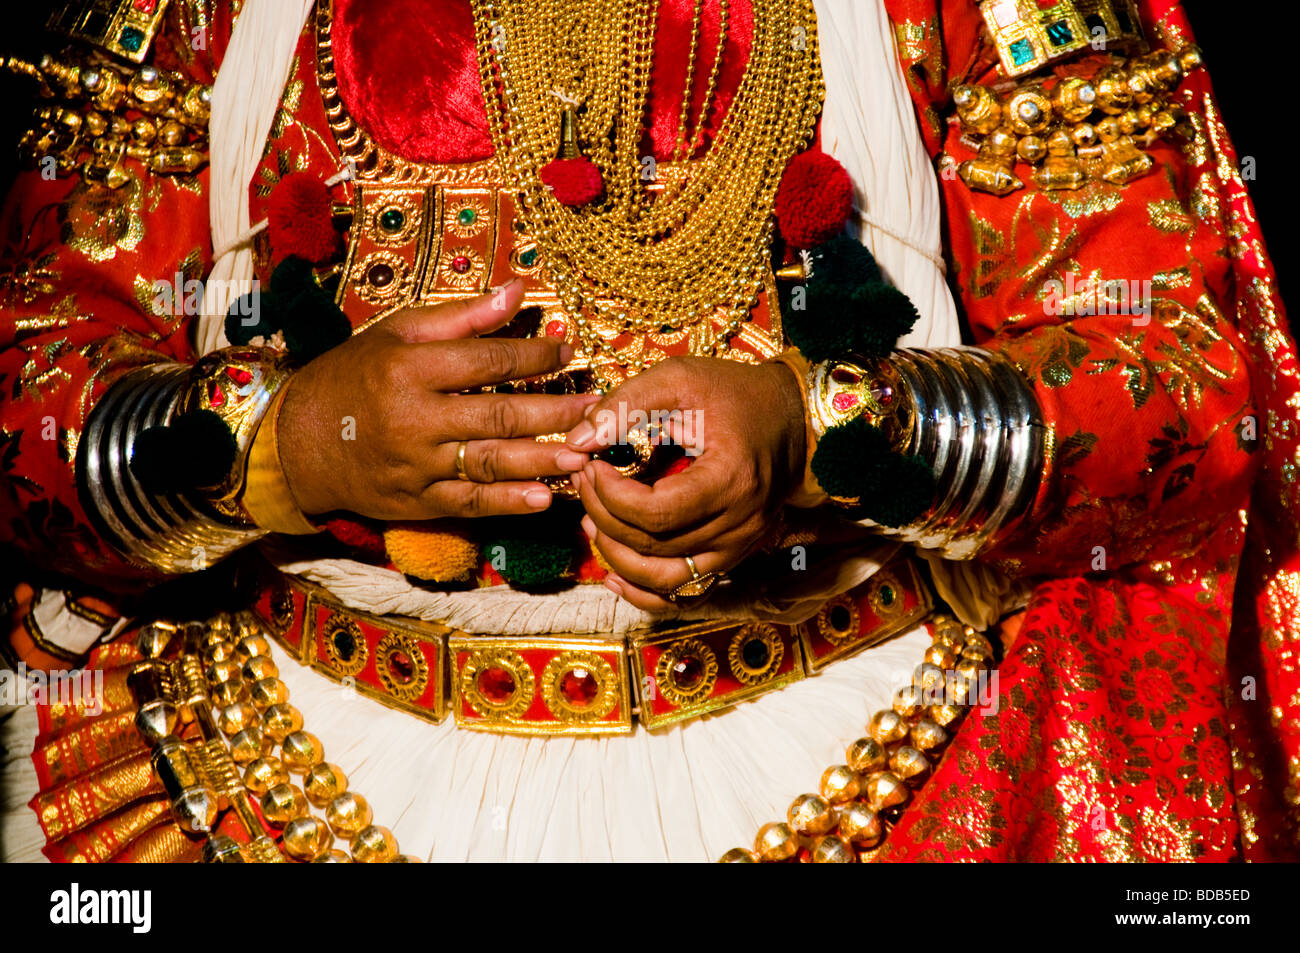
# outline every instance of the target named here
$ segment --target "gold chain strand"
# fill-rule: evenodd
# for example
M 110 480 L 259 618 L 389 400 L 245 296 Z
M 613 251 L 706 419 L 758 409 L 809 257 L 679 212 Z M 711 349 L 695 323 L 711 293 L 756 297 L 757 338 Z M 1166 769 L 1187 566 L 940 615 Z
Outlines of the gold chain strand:
M 611 342 L 623 333 L 691 329 L 694 353 L 715 353 L 718 343 L 737 332 L 759 295 L 772 234 L 771 207 L 788 159 L 809 143 L 823 96 L 815 39 L 815 21 L 809 0 L 755 0 L 753 45 L 739 88 L 716 136 L 681 188 L 654 199 L 641 180 L 641 145 L 653 58 L 658 0 L 592 0 L 580 5 L 587 25 L 565 37 L 560 0 L 473 0 L 482 80 L 488 108 L 490 128 L 503 170 L 520 194 L 520 211 L 545 260 L 560 299 L 593 362 L 618 359 Z M 582 76 L 579 143 L 604 176 L 607 196 L 601 205 L 570 209 L 558 202 L 540 181 L 540 169 L 556 155 L 560 105 L 552 89 Z M 701 136 L 720 71 L 724 31 L 695 137 Z M 576 68 L 557 62 L 556 50 L 574 50 L 586 60 Z
M 729 0 L 719 0 L 719 34 L 718 43 L 712 67 L 710 71 L 700 112 L 697 119 L 694 131 L 691 136 L 685 158 L 691 158 L 700 146 L 710 107 L 713 101 L 721 71 L 721 65 L 728 37 L 729 13 Z
M 689 157 L 687 146 L 687 128 L 691 102 L 695 83 L 697 52 L 701 38 L 704 0 L 694 0 L 694 10 L 686 71 L 686 75 L 682 103 L 680 109 L 673 155 L 675 162 Z M 702 111 L 707 111 L 707 98 Z

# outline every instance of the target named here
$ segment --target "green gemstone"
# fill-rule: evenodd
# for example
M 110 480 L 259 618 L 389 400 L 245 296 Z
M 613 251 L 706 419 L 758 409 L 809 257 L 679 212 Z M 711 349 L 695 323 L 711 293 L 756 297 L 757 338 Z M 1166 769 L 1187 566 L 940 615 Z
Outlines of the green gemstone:
M 464 226 L 469 226 L 475 223 L 477 219 L 477 212 L 472 208 L 467 207 L 460 210 L 457 216 L 458 223 Z
M 895 600 L 895 594 L 894 590 L 891 586 L 885 585 L 880 588 L 879 593 L 881 604 L 887 607 L 893 604 Z
M 522 266 L 526 268 L 530 268 L 537 262 L 538 256 L 538 252 L 535 248 L 531 248 L 520 253 L 519 257 L 519 261 Z
M 391 208 L 384 211 L 379 217 L 379 224 L 381 229 L 389 233 L 397 233 L 405 226 L 405 217 L 401 209 Z

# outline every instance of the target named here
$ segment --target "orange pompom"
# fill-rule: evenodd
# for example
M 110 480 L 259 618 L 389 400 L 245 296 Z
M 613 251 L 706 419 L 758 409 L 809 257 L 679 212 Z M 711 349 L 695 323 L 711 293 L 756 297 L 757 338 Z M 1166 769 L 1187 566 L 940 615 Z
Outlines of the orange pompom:
M 551 188 L 557 200 L 567 206 L 585 205 L 600 196 L 604 190 L 603 180 L 599 168 L 584 155 L 572 158 L 553 160 L 541 169 L 540 176 L 544 184 Z
M 268 231 L 274 260 L 278 262 L 288 256 L 296 256 L 314 264 L 323 264 L 335 255 L 339 246 L 339 238 L 332 225 L 333 204 L 327 186 L 316 176 L 307 172 L 296 172 L 283 177 L 272 192 L 268 204 Z
M 811 249 L 831 239 L 841 232 L 852 214 L 853 186 L 847 171 L 836 159 L 817 150 L 809 150 L 794 157 L 787 166 L 776 197 L 774 210 L 780 232 L 785 241 L 794 248 Z
M 421 580 L 443 583 L 468 581 L 478 563 L 478 546 L 456 521 L 440 520 L 436 521 L 389 524 L 384 533 L 384 542 L 389 558 L 397 569 L 403 573 Z

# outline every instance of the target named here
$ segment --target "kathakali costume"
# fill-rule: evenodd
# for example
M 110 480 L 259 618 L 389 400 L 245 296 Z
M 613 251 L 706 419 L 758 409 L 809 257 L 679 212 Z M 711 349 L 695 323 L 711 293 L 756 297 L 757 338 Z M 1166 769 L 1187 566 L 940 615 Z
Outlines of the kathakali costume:
M 32 669 L 89 666 L 104 676 L 95 698 L 47 698 L 6 718 L 3 837 L 10 860 L 216 860 L 1206 860 L 1295 858 L 1300 817 L 1300 582 L 1296 352 L 1233 148 L 1179 4 L 1152 0 L 82 0 L 58 6 L 47 57 L 4 64 L 33 78 L 43 96 L 24 146 L 34 159 L 3 207 L 2 524 L 28 575 L 13 589 L 10 653 Z M 730 587 L 703 573 L 680 588 L 676 618 L 654 617 L 616 599 L 566 500 L 541 517 L 387 525 L 341 517 L 317 526 L 295 509 L 278 464 L 276 414 L 297 366 L 398 309 L 484 293 L 519 276 L 527 306 L 504 334 L 560 336 L 576 349 L 564 372 L 516 386 L 552 392 L 606 390 L 673 354 L 786 363 L 804 378 L 811 469 L 775 543 L 731 571 Z M 654 442 L 645 433 L 610 452 L 611 462 L 652 479 Z

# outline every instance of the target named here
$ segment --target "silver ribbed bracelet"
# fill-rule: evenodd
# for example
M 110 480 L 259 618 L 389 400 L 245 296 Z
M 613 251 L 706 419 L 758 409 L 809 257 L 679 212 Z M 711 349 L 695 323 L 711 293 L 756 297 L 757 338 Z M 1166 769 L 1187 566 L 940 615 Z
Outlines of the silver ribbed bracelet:
M 169 424 L 177 415 L 191 380 L 192 367 L 179 363 L 158 363 L 129 372 L 116 382 L 91 411 L 77 451 L 76 470 L 81 502 L 97 531 L 131 561 L 168 573 L 186 573 L 210 567 L 234 551 L 266 535 L 264 531 L 218 513 L 196 492 L 147 492 L 133 475 L 129 464 L 137 435 L 147 428 Z
M 1043 469 L 1046 431 L 1034 393 L 1016 368 L 1003 356 L 977 347 L 901 349 L 867 366 L 831 361 L 812 367 L 809 377 L 809 405 L 816 435 L 863 412 L 886 432 L 898 453 L 918 456 L 931 467 L 939 493 L 932 507 L 906 526 L 890 527 L 864 520 L 882 535 L 940 552 L 948 559 L 968 559 L 980 553 L 996 539 L 1009 533 L 1032 505 Z

